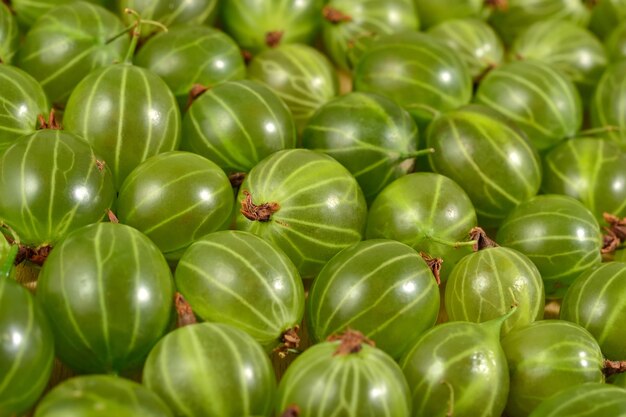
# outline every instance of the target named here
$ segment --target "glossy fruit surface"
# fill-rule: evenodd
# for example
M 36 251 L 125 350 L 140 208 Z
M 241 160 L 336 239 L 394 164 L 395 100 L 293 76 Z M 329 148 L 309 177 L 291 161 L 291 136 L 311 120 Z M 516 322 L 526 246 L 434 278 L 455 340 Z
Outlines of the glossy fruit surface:
M 381 190 L 395 179 L 412 171 L 418 146 L 418 130 L 409 113 L 390 100 L 376 94 L 353 92 L 334 99 L 323 106 L 316 112 L 307 125 L 302 134 L 302 144 L 305 148 L 326 153 L 341 163 L 352 173 L 359 183 L 368 202 L 372 201 Z
M 340 350 L 341 341 L 320 342 L 306 350 L 288 368 L 280 383 L 277 395 L 276 411 L 280 413 L 291 405 L 296 405 L 300 411 L 299 417 L 317 417 L 333 415 L 342 416 L 377 417 L 409 417 L 411 408 L 409 389 L 400 369 L 393 359 L 381 350 L 364 343 L 351 354 Z
M 357 330 L 376 343 L 376 347 L 383 350 L 395 359 L 399 359 L 423 332 L 434 326 L 439 310 L 439 293 L 433 272 L 417 252 L 408 246 L 392 240 L 375 239 L 361 242 L 339 253 L 328 262 L 316 277 L 310 290 L 307 301 L 309 328 L 314 340 L 321 341 L 334 334 L 351 329 Z
M 425 0 L 413 0 L 415 4 L 417 13 L 424 28 L 429 28 L 445 21 L 462 18 L 479 18 L 482 14 L 484 0 L 441 0 L 437 1 Z
M 598 35 L 600 39 L 606 38 L 614 28 L 618 26 L 622 21 L 626 21 L 626 0 L 602 0 L 594 4 L 592 11 L 590 24 L 589 25 L 591 30 Z
M 56 354 L 65 363 L 75 370 L 95 373 L 118 372 L 141 364 L 153 346 L 165 332 L 169 324 L 174 292 L 173 280 L 167 263 L 157 247 L 137 230 L 125 225 L 112 223 L 100 223 L 76 230 L 66 238 L 50 253 L 39 275 L 37 291 L 37 298 L 48 317 L 55 317 L 51 324 L 55 339 Z
M 171 28 L 168 32 L 158 34 L 150 39 L 140 50 L 133 61 L 136 65 L 147 68 L 162 78 L 168 85 L 176 97 L 182 110 L 186 107 L 190 91 L 195 84 L 200 84 L 208 88 L 225 81 L 244 79 L 246 74 L 246 70 L 243 57 L 236 43 L 229 37 L 219 30 L 203 26 L 192 26 L 186 25 Z
M 527 139 L 526 135 L 513 123 L 494 110 L 481 105 L 471 105 L 447 113 L 436 119 L 428 129 L 427 146 L 434 148 L 435 152 L 429 155 L 430 166 L 433 170 L 454 180 L 467 192 L 475 207 L 481 225 L 488 226 L 498 225 L 514 207 L 534 196 L 539 189 L 541 180 L 541 169 L 539 157 Z
M 315 276 L 329 259 L 342 250 L 360 241 L 365 227 L 367 211 L 365 200 L 356 180 L 343 166 L 327 155 L 303 149 L 278 151 L 260 162 L 244 180 L 237 197 L 247 215 L 240 212 L 236 214 L 236 228 L 254 233 L 275 244 L 285 252 L 297 267 L 302 277 L 307 278 Z
M 626 103 L 626 60 L 612 64 L 605 72 L 597 85 L 591 105 L 591 122 L 594 127 L 613 127 L 605 134 L 612 140 L 616 141 L 620 145 L 622 149 L 626 149 L 626 114 L 620 110 Z
M 600 264 L 601 258 L 602 239 L 598 222 L 590 211 L 579 202 L 568 196 L 550 194 L 538 196 L 517 206 L 503 222 L 498 232 L 496 240 L 499 244 L 518 250 L 530 258 L 539 270 L 544 281 L 546 298 L 562 298 L 566 290 L 576 277 L 587 270 Z
M 21 27 L 28 28 L 32 25 L 42 16 L 54 8 L 59 6 L 76 2 L 80 0 L 11 0 L 11 6 L 15 13 L 18 21 Z M 105 6 L 109 0 L 83 0 L 85 1 L 94 4 Z
M 96 70 L 87 76 L 74 90 L 68 102 L 64 116 L 64 125 L 67 130 L 80 135 L 89 142 L 104 159 L 112 171 L 116 188 L 119 189 L 127 175 L 138 165 L 151 156 L 176 149 L 180 141 L 181 116 L 174 96 L 164 81 L 148 70 L 124 63 Z
M 494 247 L 480 250 L 461 259 L 451 272 L 446 286 L 445 299 L 446 311 L 451 321 L 483 322 L 500 317 L 507 313 L 513 304 L 517 306 L 516 310 L 503 324 L 502 331 L 503 335 L 515 328 L 520 328 L 543 318 L 545 297 L 542 278 L 535 265 L 525 256 L 519 252 L 505 247 Z
M 22 137 L 6 150 L 0 159 L 0 194 L 7 197 L 0 199 L 0 216 L 3 222 L 12 228 L 19 238 L 22 244 L 37 247 L 41 245 L 53 245 L 72 231 L 103 219 L 114 202 L 115 192 L 111 174 L 107 167 L 101 165 L 101 159 L 87 142 L 76 135 L 64 131 L 45 129 Z
M 560 319 L 571 321 L 587 329 L 597 340 L 605 357 L 611 360 L 623 360 L 626 356 L 626 347 L 624 343 L 626 332 L 621 324 L 626 321 L 626 308 L 622 302 L 626 296 L 626 263 L 620 262 L 608 262 L 579 276 L 570 287 L 563 300 L 560 312 Z
M 597 383 L 590 383 L 566 389 L 543 402 L 531 413 L 529 417 L 592 417 L 621 416 L 626 415 L 626 390 L 605 384 Z
M 168 259 L 178 259 L 189 245 L 207 233 L 227 228 L 230 222 L 234 200 L 234 196 L 230 182 L 222 170 L 214 163 L 199 155 L 180 151 L 173 151 L 157 155 L 145 161 L 132 171 L 122 185 L 119 194 L 116 213 L 120 222 L 136 228 L 152 240 Z
M 181 148 L 204 156 L 217 164 L 227 173 L 249 172 L 257 163 L 274 152 L 295 147 L 297 138 L 296 130 L 290 111 L 277 94 L 268 87 L 259 82 L 246 80 L 227 82 L 210 89 L 195 100 L 183 119 Z
M 274 245 L 251 233 L 239 231 L 220 231 L 205 236 L 192 244 L 182 257 L 175 272 L 175 280 L 177 288 L 189 303 L 196 315 L 207 321 L 225 323 L 247 332 L 266 349 L 271 350 L 280 342 L 285 332 L 299 326 L 304 313 L 304 291 L 301 279 L 296 268 L 286 255 Z
M 276 383 L 269 359 L 259 344 L 243 331 L 224 324 L 200 323 L 179 328 L 163 337 L 150 353 L 144 368 L 142 383 L 162 398 L 177 416 L 228 417 L 253 416 L 272 416 Z
M 11 64 L 13 57 L 17 51 L 19 44 L 19 32 L 16 20 L 9 9 L 6 4 L 0 4 L 0 63 Z
M 622 22 L 619 26 L 615 27 L 614 29 L 606 39 L 604 44 L 607 54 L 609 61 L 613 62 L 617 62 L 626 58 L 626 22 Z
M 110 375 L 92 375 L 75 377 L 65 381 L 54 388 L 45 396 L 36 408 L 35 417 L 65 417 L 69 416 L 92 417 L 133 417 L 137 416 L 154 417 L 173 417 L 172 413 L 161 399 L 155 394 L 136 382 Z
M 0 98 L 1 105 L 0 110 L 0 155 L 21 136 L 34 132 L 38 124 L 38 116 L 45 114 L 50 110 L 47 98 L 42 88 L 34 78 L 19 68 L 8 65 L 0 65 L 0 90 L 2 94 Z
M 530 141 L 538 150 L 545 150 L 566 138 L 574 136 L 582 124 L 582 106 L 579 94 L 574 84 L 563 73 L 549 65 L 538 61 L 518 61 L 506 64 L 490 72 L 481 83 L 475 97 L 477 102 L 488 106 L 501 113 L 515 122 L 527 134 Z
M 602 370 L 604 360 L 599 347 L 592 335 L 583 328 L 575 324 L 559 320 L 542 320 L 533 323 L 526 327 L 512 331 L 503 338 L 502 346 L 508 361 L 511 381 L 506 413 L 511 417 L 528 416 L 542 401 L 567 388 L 590 382 L 600 383 L 604 381 Z
M 26 36 L 19 52 L 18 65 L 40 82 L 52 102 L 64 104 L 72 91 L 80 81 L 96 68 L 107 66 L 122 60 L 129 45 L 129 38 L 124 36 L 111 40 L 124 29 L 123 23 L 114 14 L 100 6 L 84 2 L 76 2 L 52 9 L 35 23 Z
M 472 228 L 476 226 L 476 213 L 470 199 L 462 188 L 452 180 L 440 174 L 422 172 L 409 174 L 398 179 L 386 187 L 373 202 L 369 209 L 366 233 L 367 239 L 383 238 L 396 240 L 410 246 L 418 252 L 423 252 L 434 258 L 442 258 L 441 277 L 445 280 L 457 260 L 469 252 L 467 247 L 455 247 L 456 242 L 464 241 Z

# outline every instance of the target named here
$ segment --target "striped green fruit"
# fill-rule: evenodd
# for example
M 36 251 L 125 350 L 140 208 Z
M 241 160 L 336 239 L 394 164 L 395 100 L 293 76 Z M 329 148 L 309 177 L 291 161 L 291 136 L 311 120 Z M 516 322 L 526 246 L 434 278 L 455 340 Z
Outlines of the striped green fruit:
M 243 57 L 236 43 L 229 37 L 219 30 L 203 26 L 178 26 L 150 38 L 135 57 L 134 64 L 146 68 L 158 75 L 166 82 L 175 95 L 182 110 L 186 108 L 190 92 L 195 84 L 200 84 L 209 88 L 226 81 L 243 79 L 247 75 Z
M 343 70 L 350 70 L 352 64 L 349 60 L 348 56 L 350 49 L 357 48 L 363 40 L 382 35 L 407 31 L 415 31 L 419 29 L 419 19 L 414 8 L 413 0 L 330 0 L 323 10 L 322 37 L 325 50 L 336 65 Z
M 181 148 L 204 156 L 217 164 L 228 174 L 242 172 L 247 173 L 260 161 L 274 152 L 295 147 L 297 139 L 296 129 L 290 111 L 274 91 L 259 82 L 246 80 L 227 82 L 210 89 L 195 100 L 183 118 Z
M 451 322 L 436 326 L 423 335 L 405 355 L 400 364 L 411 389 L 414 417 L 441 416 L 453 415 L 460 417 L 485 417 L 500 416 L 505 407 L 509 384 L 509 374 L 505 357 L 500 345 L 500 331 L 502 323 L 507 316 L 479 324 L 466 322 Z
M 383 238 L 396 240 L 410 246 L 418 252 L 423 252 L 434 258 L 442 258 L 441 277 L 444 281 L 458 259 L 469 253 L 467 246 L 460 247 L 458 243 L 465 239 L 477 222 L 475 209 L 466 192 L 454 181 L 440 174 L 422 172 L 409 174 L 398 179 L 389 185 L 379 194 L 370 207 L 368 215 L 366 234 L 367 239 Z
M 96 68 L 105 67 L 122 60 L 129 45 L 128 36 L 116 37 L 124 28 L 123 23 L 114 14 L 100 6 L 84 2 L 77 2 L 54 8 L 35 23 L 25 37 L 18 54 L 18 66 L 30 74 L 39 81 L 53 103 L 64 104 L 77 84 Z
M 413 0 L 416 7 L 417 13 L 424 28 L 429 28 L 448 20 L 464 18 L 480 18 L 484 12 L 483 7 L 485 0 L 439 0 L 435 1 L 429 0 Z
M 177 288 L 189 303 L 196 315 L 207 321 L 225 323 L 247 332 L 268 351 L 285 342 L 283 335 L 296 332 L 304 313 L 304 291 L 302 282 L 296 267 L 283 252 L 271 243 L 251 233 L 239 231 L 220 231 L 205 236 L 192 244 L 185 252 L 176 268 L 175 279 Z
M 31 294 L 24 288 L 8 277 L 0 275 L 0 416 L 5 417 L 20 415 L 28 410 L 38 399 L 47 385 L 52 370 L 54 357 L 54 339 L 46 316 Z
M 231 35 L 244 51 L 255 54 L 278 45 L 293 44 L 297 43 L 308 44 L 313 42 L 321 26 L 321 11 L 325 0 L 229 0 L 222 3 L 221 12 L 221 20 L 225 31 Z
M 277 411 L 279 415 L 290 406 L 299 410 L 298 417 L 324 417 L 328 416 L 363 417 L 409 417 L 411 409 L 409 387 L 399 367 L 392 358 L 381 350 L 370 345 L 357 332 L 349 332 L 339 340 L 323 342 L 316 344 L 297 357 L 287 370 L 280 383 L 277 395 Z
M 66 131 L 45 129 L 22 137 L 6 150 L 0 159 L 0 195 L 6 196 L 0 200 L 0 218 L 2 222 L 12 228 L 19 238 L 20 243 L 34 247 L 53 245 L 69 233 L 83 226 L 98 222 L 104 218 L 108 209 L 113 205 L 115 194 L 111 173 L 94 151 L 91 146 L 79 137 Z
M 553 21 L 562 20 L 570 21 L 582 27 L 587 26 L 591 13 L 582 0 L 507 0 L 507 7 L 496 8 L 490 17 L 489 22 L 500 34 L 506 44 L 510 44 L 518 34 L 534 23 L 540 21 L 549 20 Z
M 412 171 L 415 164 L 415 158 L 418 154 L 418 129 L 410 114 L 390 100 L 376 94 L 352 92 L 334 99 L 320 108 L 311 119 L 302 134 L 302 143 L 303 147 L 328 154 L 345 166 L 356 178 L 364 193 L 366 200 L 371 203 L 381 190 L 394 180 Z
M 479 218 L 479 223 L 486 226 L 497 226 L 515 206 L 531 198 L 538 192 L 541 181 L 541 167 L 539 157 L 527 139 L 526 135 L 516 125 L 496 111 L 481 105 L 471 105 L 444 114 L 433 122 L 428 130 L 427 147 L 435 148 L 435 152 L 429 155 L 430 166 L 433 170 L 454 180 L 466 191 L 473 203 Z
M 574 136 L 582 124 L 582 105 L 580 96 L 573 82 L 562 72 L 546 63 L 528 60 L 508 63 L 490 72 L 480 84 L 475 97 L 477 103 L 486 105 L 501 113 L 515 122 L 527 134 L 530 141 L 538 150 L 545 150 L 566 138 Z
M 17 51 L 19 44 L 19 32 L 16 19 L 15 18 L 9 9 L 7 5 L 0 3 L 0 63 L 11 64 L 13 58 Z
M 64 127 L 69 131 L 80 135 L 87 140 L 104 159 L 112 171 L 116 189 L 120 188 L 124 180 L 137 165 L 154 155 L 176 149 L 180 141 L 181 117 L 175 97 L 162 79 L 150 71 L 127 63 L 121 63 L 92 71 L 72 92 L 64 114 Z
M 157 247 L 146 237 L 137 230 L 125 225 L 112 223 L 99 223 L 82 228 L 67 236 L 50 254 L 40 272 L 37 289 L 37 298 L 45 313 L 54 319 L 51 324 L 55 339 L 56 354 L 65 363 L 77 371 L 96 373 L 118 372 L 141 365 L 150 350 L 166 331 L 170 322 L 171 308 L 174 297 L 174 283 L 167 263 Z
M 626 416 L 626 390 L 601 383 L 590 383 L 568 388 L 543 402 L 531 413 L 529 417 L 589 417 Z
M 39 115 L 46 114 L 49 110 L 48 100 L 42 88 L 34 78 L 19 68 L 8 65 L 0 65 L 0 90 L 2 94 L 0 98 L 0 155 L 21 136 L 35 132 L 38 123 L 37 120 Z
M 502 340 L 502 347 L 506 355 L 510 373 L 510 387 L 506 413 L 508 417 L 526 417 L 543 401 L 567 388 L 591 382 L 600 383 L 604 382 L 603 368 L 604 362 L 600 348 L 591 334 L 583 328 L 575 324 L 560 320 L 539 320 L 525 327 L 511 331 Z
M 575 198 L 582 202 L 595 216 L 598 221 L 602 221 L 604 212 L 620 217 L 626 216 L 626 188 L 622 186 L 626 183 L 626 156 L 616 143 L 605 139 L 585 137 L 570 139 L 559 144 L 543 156 L 543 176 L 542 189 L 544 193 L 564 194 Z
M 276 152 L 263 160 L 251 170 L 241 186 L 237 198 L 241 203 L 241 210 L 236 216 L 236 228 L 256 234 L 272 242 L 284 251 L 297 267 L 303 278 L 312 278 L 318 273 L 327 261 L 340 251 L 362 240 L 367 212 L 366 202 L 357 181 L 342 165 L 327 155 L 304 149 L 294 149 Z
M 375 239 L 361 242 L 340 252 L 327 263 L 315 279 L 308 295 L 307 304 L 309 328 L 314 340 L 321 341 L 334 334 L 351 329 L 357 330 L 376 343 L 377 347 L 397 360 L 426 330 L 434 326 L 439 312 L 439 291 L 431 269 L 418 253 L 407 245 L 391 240 Z
M 455 51 L 436 38 L 426 34 L 414 32 L 382 36 L 372 43 L 359 59 L 354 71 L 354 90 L 362 92 L 378 93 L 393 100 L 403 107 L 414 117 L 421 130 L 436 116 L 443 112 L 457 108 L 470 102 L 472 94 L 472 86 L 471 77 L 465 64 Z
M 617 27 L 621 22 L 626 21 L 626 0 L 601 0 L 603 1 L 593 2 L 593 6 L 589 28 L 601 39 L 605 39 L 615 27 Z
M 230 182 L 225 174 L 216 164 L 197 154 L 178 151 L 173 151 L 157 155 L 148 159 L 135 168 L 125 180 L 119 192 L 116 214 L 120 222 L 136 228 L 153 241 L 165 255 L 168 260 L 177 261 L 188 246 L 205 234 L 227 228 L 230 223 L 234 201 L 234 194 Z
M 618 143 L 622 149 L 626 150 L 626 112 L 621 110 L 626 104 L 626 60 L 622 60 L 609 66 L 598 83 L 591 104 L 591 122 L 593 127 L 603 128 L 610 127 L 605 135 Z
M 562 298 L 570 284 L 583 272 L 600 265 L 603 241 L 598 222 L 593 215 L 583 204 L 569 196 L 552 194 L 540 195 L 518 205 L 501 224 L 496 240 L 501 245 L 515 249 L 526 255 L 538 267 L 544 282 L 546 298 L 557 299 Z
M 478 80 L 488 71 L 498 66 L 502 63 L 504 56 L 504 48 L 502 42 L 494 30 L 485 21 L 475 18 L 447 20 L 432 27 L 428 30 L 429 34 L 443 42 L 454 50 L 458 52 L 468 68 L 470 73 L 474 80 Z
M 317 109 L 337 95 L 339 91 L 338 76 L 330 61 L 321 53 L 309 46 L 298 44 L 288 44 L 261 53 L 254 58 L 248 68 L 248 78 L 265 84 L 274 90 L 277 95 L 283 100 L 292 113 L 297 128 L 300 132 Z
M 623 360 L 626 356 L 626 346 L 624 342 L 626 331 L 622 325 L 626 320 L 626 307 L 623 302 L 626 297 L 626 263 L 620 262 L 609 262 L 583 274 L 577 278 L 568 290 L 561 305 L 560 318 L 573 322 L 586 328 L 597 340 L 605 357 L 612 360 Z
M 63 5 L 77 2 L 78 0 L 10 0 L 11 6 L 15 13 L 20 26 L 27 29 L 33 25 L 39 18 L 53 9 Z M 82 0 L 84 1 L 102 6 L 106 6 L 112 0 Z
M 173 417 L 172 413 L 165 404 L 158 396 L 141 385 L 135 382 L 111 375 L 92 375 L 71 378 L 54 387 L 41 401 L 36 408 L 35 417 L 65 417 L 69 416 L 92 417 L 134 417 L 138 416 L 147 417 Z
M 208 323 L 201 323 L 186 326 L 173 331 L 161 339 L 151 352 L 144 367 L 142 383 L 162 398 L 173 411 L 175 416 L 194 417 L 198 416 L 211 417 L 271 416 L 276 388 L 276 382 L 269 358 L 258 343 L 253 338 L 243 331 L 224 324 Z
M 613 62 L 617 62 L 626 59 L 626 21 L 615 28 L 606 39 L 604 43 L 604 46 L 606 50 L 609 61 Z
M 604 71 L 608 62 L 607 54 L 601 42 L 587 29 L 568 21 L 541 21 L 530 26 L 516 37 L 509 52 L 512 58 L 535 60 L 549 64 L 565 73 L 576 85 L 585 102 L 591 97 L 597 83 Z
M 512 304 L 517 306 L 515 312 L 504 321 L 502 328 L 503 335 L 514 329 L 522 327 L 543 318 L 545 299 L 543 282 L 537 267 L 522 253 L 506 247 L 488 247 L 466 256 L 455 265 L 449 277 L 445 293 L 445 304 L 448 317 L 451 321 L 468 321 L 480 323 L 500 317 L 509 311 Z

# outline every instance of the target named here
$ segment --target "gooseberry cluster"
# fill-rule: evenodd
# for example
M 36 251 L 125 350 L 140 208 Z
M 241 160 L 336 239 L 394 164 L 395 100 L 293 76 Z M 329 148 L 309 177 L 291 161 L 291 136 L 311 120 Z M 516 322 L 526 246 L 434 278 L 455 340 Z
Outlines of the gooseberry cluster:
M 626 416 L 626 28 L 626 0 L 4 0 L 0 10 L 0 417 L 128 417 L 253 417 Z

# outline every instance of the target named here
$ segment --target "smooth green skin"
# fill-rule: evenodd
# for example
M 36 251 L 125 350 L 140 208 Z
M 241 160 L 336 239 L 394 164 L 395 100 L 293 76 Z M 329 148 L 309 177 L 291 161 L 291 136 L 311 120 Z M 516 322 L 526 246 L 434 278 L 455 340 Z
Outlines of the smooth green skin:
M 136 56 L 134 62 L 137 66 L 145 67 L 161 77 L 165 81 L 177 98 L 180 107 L 183 112 L 187 105 L 190 91 L 195 84 L 199 84 L 209 88 L 226 81 L 243 79 L 247 75 L 243 57 L 236 43 L 229 37 L 219 30 L 204 26 L 185 26 L 172 27 L 168 32 L 159 34 L 149 39 Z
M 332 100 L 319 109 L 311 119 L 302 134 L 302 147 L 326 153 L 344 165 L 356 177 L 369 204 L 391 182 L 413 170 L 418 142 L 418 129 L 410 114 L 390 100 L 376 94 L 352 92 Z
M 609 66 L 598 83 L 591 104 L 591 123 L 593 127 L 601 128 L 612 127 L 605 135 L 619 144 L 622 149 L 626 151 L 626 112 L 621 111 L 626 102 L 626 60 L 622 60 Z
M 606 39 L 604 43 L 604 46 L 607 52 L 607 55 L 610 62 L 617 62 L 626 59 L 626 22 L 622 22 L 621 24 L 614 29 Z
M 0 199 L 0 221 L 11 227 L 20 239 L 20 243 L 34 247 L 46 245 L 54 245 L 72 231 L 86 225 L 98 222 L 104 218 L 108 209 L 113 205 L 115 197 L 112 175 L 106 167 L 100 169 L 97 162 L 102 160 L 87 143 L 79 137 L 66 131 L 45 129 L 21 138 L 0 157 L 0 196 L 12 196 Z
M 588 102 L 598 81 L 602 75 L 608 63 L 607 53 L 602 43 L 587 29 L 568 21 L 542 21 L 534 24 L 518 35 L 513 43 L 509 52 L 510 56 L 517 59 L 537 60 L 553 66 L 563 72 L 576 84 L 584 102 Z
M 19 44 L 19 33 L 17 21 L 11 12 L 5 4 L 1 3 L 0 6 L 0 63 L 11 64 L 13 57 L 17 51 Z
M 300 43 L 301 44 L 309 44 L 313 42 L 321 26 L 321 13 L 325 0 L 274 0 L 270 1 L 260 0 L 229 0 L 222 2 L 220 19 L 226 33 L 230 34 L 242 49 L 255 55 L 271 48 L 266 39 L 267 33 L 281 31 L 280 45 Z
M 441 278 L 445 281 L 457 260 L 470 252 L 469 247 L 455 247 L 455 243 L 463 241 L 467 238 L 470 230 L 477 225 L 476 213 L 470 199 L 462 188 L 456 183 L 443 175 L 422 172 L 409 174 L 400 178 L 389 185 L 379 194 L 370 207 L 367 222 L 366 239 L 382 238 L 395 240 L 410 246 L 418 252 L 423 252 L 435 258 L 442 258 L 444 261 L 441 267 Z
M 598 221 L 583 204 L 569 196 L 552 194 L 538 196 L 517 206 L 504 221 L 498 231 L 496 241 L 501 245 L 515 249 L 526 255 L 538 268 L 544 281 L 546 297 L 550 299 L 561 299 L 570 285 L 581 273 L 600 264 L 603 241 Z
M 11 7 L 15 12 L 18 22 L 23 28 L 27 29 L 33 25 L 40 17 L 57 7 L 63 5 L 77 2 L 78 0 L 11 0 Z M 81 0 L 102 6 L 106 6 L 112 0 Z
M 626 320 L 626 307 L 623 302 L 626 297 L 626 263 L 620 262 L 609 262 L 583 274 L 577 278 L 568 290 L 561 305 L 560 318 L 580 325 L 587 329 L 597 340 L 605 357 L 611 360 L 624 360 L 626 356 L 626 346 L 623 341 L 626 336 L 623 324 Z
M 325 50 L 334 63 L 341 69 L 348 71 L 353 67 L 348 57 L 350 50 L 356 47 L 365 39 L 372 38 L 377 36 L 406 31 L 418 31 L 420 24 L 419 19 L 414 7 L 413 0 L 332 0 L 327 3 L 327 7 L 350 17 L 349 21 L 333 22 L 327 18 L 323 19 L 322 28 L 322 40 Z
M 0 65 L 0 100 L 0 155 L 21 136 L 35 132 L 38 125 L 38 115 L 47 115 L 50 109 L 46 95 L 39 83 L 31 76 L 19 68 L 8 65 Z
M 473 203 L 481 225 L 490 227 L 497 226 L 514 207 L 531 198 L 538 192 L 541 182 L 541 161 L 524 133 L 516 125 L 496 111 L 481 105 L 471 105 L 447 113 L 438 118 L 431 124 L 427 133 L 427 147 L 434 148 L 435 152 L 429 155 L 430 167 L 436 172 L 454 180 L 466 191 Z
M 480 250 L 464 257 L 455 265 L 448 279 L 445 294 L 446 311 L 450 321 L 469 321 L 479 323 L 500 317 L 508 312 L 513 304 L 518 308 L 503 324 L 502 329 L 503 335 L 514 329 L 520 328 L 543 318 L 545 299 L 543 281 L 537 268 L 526 256 L 515 250 L 504 247 L 494 247 Z
M 423 28 L 429 28 L 448 20 L 466 18 L 480 18 L 483 13 L 483 8 L 484 0 L 439 0 L 435 1 L 429 0 L 413 0 L 418 15 Z
M 542 320 L 533 323 L 526 327 L 512 331 L 503 338 L 501 343 L 508 362 L 510 377 L 510 386 L 506 412 L 509 417 L 526 417 L 544 400 L 567 388 L 590 382 L 604 383 L 604 376 L 602 372 L 604 360 L 599 346 L 591 334 L 583 328 L 575 324 L 560 320 Z
M 626 0 L 603 0 L 598 2 L 593 6 L 589 28 L 601 39 L 605 39 L 611 32 L 615 28 L 622 22 L 626 20 Z
M 616 386 L 621 388 L 626 389 L 626 373 L 622 373 L 613 376 L 606 381 Z
M 575 138 L 562 142 L 543 156 L 543 176 L 542 189 L 543 193 L 564 194 L 575 198 L 580 201 L 593 213 L 601 224 L 603 221 L 603 213 L 607 212 L 620 217 L 626 216 L 626 190 L 623 186 L 626 182 L 626 156 L 616 143 L 605 139 L 593 138 Z
M 173 417 L 173 414 L 157 395 L 136 382 L 109 375 L 76 376 L 54 387 L 40 402 L 35 413 L 35 417 L 65 417 L 69 416 L 78 417 L 134 417 L 138 416 L 153 417 Z
M 303 44 L 287 44 L 273 49 L 262 52 L 251 61 L 248 67 L 248 78 L 263 83 L 272 89 L 285 103 L 292 113 L 298 132 L 300 132 L 317 109 L 334 97 L 339 94 L 339 86 L 338 75 L 329 60 L 317 50 Z
M 601 383 L 588 383 L 582 385 L 569 388 L 564 390 L 543 402 L 531 413 L 529 417 L 591 417 L 626 416 L 626 390 Z
M 71 94 L 64 115 L 64 128 L 85 138 L 104 159 L 112 171 L 116 189 L 120 188 L 124 180 L 134 168 L 151 156 L 176 149 L 180 143 L 181 117 L 175 97 L 163 80 L 148 70 L 125 63 L 121 63 L 96 70 L 84 79 Z
M 124 30 L 124 25 L 113 13 L 99 6 L 83 2 L 78 2 L 56 8 L 47 13 L 35 23 L 25 37 L 19 50 L 17 64 L 39 81 L 52 103 L 65 104 L 72 90 L 89 74 L 97 68 L 108 66 L 122 60 L 129 45 L 129 37 L 123 36 L 107 44 L 108 40 Z
M 411 114 L 421 130 L 439 113 L 455 109 L 469 102 L 472 94 L 471 76 L 465 64 L 455 51 L 432 36 L 416 32 L 405 33 L 382 36 L 372 43 L 359 60 L 354 71 L 354 90 L 362 92 L 378 93 L 395 101 Z
M 248 172 L 263 159 L 276 151 L 295 148 L 297 140 L 296 128 L 289 109 L 278 95 L 260 82 L 245 80 L 223 83 L 212 88 L 195 100 L 183 119 L 181 149 L 200 154 L 216 163 L 227 173 Z
M 204 235 L 228 227 L 233 209 L 234 195 L 230 181 L 220 167 L 202 156 L 187 152 L 173 151 L 157 155 L 146 160 L 131 172 L 120 189 L 115 211 L 120 222 L 136 228 L 153 241 L 169 260 L 178 260 L 187 247 Z
M 499 344 L 500 330 L 504 317 L 480 324 L 465 322 L 450 322 L 436 326 L 423 335 L 399 363 L 410 387 L 413 404 L 413 417 L 429 416 L 444 417 L 452 414 L 457 417 L 496 417 L 501 415 L 505 407 L 509 384 L 509 375 L 504 354 Z
M 245 199 L 243 191 L 250 192 L 253 204 L 278 203 L 279 209 L 265 222 L 247 219 L 240 211 L 236 215 L 236 229 L 251 232 L 277 245 L 294 262 L 303 278 L 312 278 L 319 272 L 327 261 L 340 251 L 362 240 L 367 214 L 367 206 L 361 190 L 353 176 L 340 164 L 329 156 L 305 149 L 294 149 L 276 152 L 263 160 L 251 170 L 241 186 L 236 200 L 240 202 Z
M 470 74 L 474 80 L 480 79 L 487 71 L 500 65 L 504 58 L 504 48 L 502 42 L 494 30 L 485 22 L 476 18 L 447 20 L 432 27 L 428 30 L 429 34 L 443 42 L 457 52 L 468 67 Z
M 534 23 L 539 21 L 550 20 L 554 21 L 563 20 L 570 21 L 582 27 L 587 26 L 591 13 L 583 1 L 577 0 L 507 0 L 508 5 L 504 8 L 495 8 L 490 17 L 489 22 L 500 35 L 506 44 L 510 44 L 518 34 Z
M 34 297 L 23 287 L 8 277 L 2 276 L 0 280 L 0 416 L 5 417 L 20 415 L 31 407 L 37 400 L 47 385 L 52 369 L 54 357 L 54 341 L 47 317 L 36 302 Z
M 99 223 L 82 228 L 69 235 L 50 253 L 39 275 L 37 290 L 37 299 L 47 316 L 55 318 L 51 325 L 55 338 L 56 355 L 66 364 L 76 371 L 95 373 L 116 373 L 140 365 L 156 342 L 161 338 L 168 328 L 174 295 L 174 284 L 167 262 L 157 247 L 146 237 L 137 230 L 125 225 L 112 223 Z
M 285 331 L 299 327 L 303 317 L 305 299 L 302 281 L 296 267 L 282 251 L 274 245 L 251 233 L 239 231 L 221 231 L 207 235 L 195 242 L 186 250 L 177 267 L 175 274 L 176 287 L 190 304 L 194 313 L 205 321 L 224 323 L 245 331 L 267 350 L 271 350 L 279 344 Z
M 210 323 L 200 323 L 186 326 L 173 331 L 163 337 L 150 353 L 144 368 L 142 383 L 162 398 L 177 416 L 193 417 L 197 416 L 212 417 L 271 416 L 276 388 L 276 381 L 270 360 L 262 348 L 253 338 L 243 331 L 224 324 Z
M 582 102 L 575 85 L 564 73 L 546 63 L 530 60 L 511 62 L 493 70 L 482 80 L 476 94 L 475 102 L 488 106 L 514 121 L 527 135 L 531 143 L 540 151 L 555 145 L 565 138 L 573 137 L 582 125 Z
M 277 395 L 276 410 L 279 416 L 289 405 L 297 405 L 300 410 L 299 417 L 409 417 L 411 409 L 409 387 L 399 367 L 392 358 L 378 348 L 363 344 L 361 350 L 355 353 L 343 354 L 335 354 L 341 342 L 336 341 L 319 343 L 309 348 L 295 359 L 281 379 Z
M 384 351 L 396 360 L 426 331 L 435 325 L 439 310 L 439 291 L 433 273 L 419 254 L 409 246 L 392 240 L 376 239 L 361 242 L 342 251 L 330 260 L 314 280 L 307 299 L 307 317 L 310 323 L 309 330 L 314 340 L 321 341 L 332 335 L 351 329 L 357 330 L 376 343 L 376 347 Z

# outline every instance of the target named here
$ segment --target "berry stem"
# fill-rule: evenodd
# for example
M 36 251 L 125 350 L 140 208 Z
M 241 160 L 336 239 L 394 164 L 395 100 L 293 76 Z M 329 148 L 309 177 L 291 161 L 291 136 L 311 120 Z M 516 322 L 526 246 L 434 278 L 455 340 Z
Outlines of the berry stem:
M 359 331 L 348 329 L 344 333 L 336 335 L 332 335 L 327 338 L 327 341 L 339 341 L 341 342 L 332 356 L 353 354 L 361 351 L 363 344 L 374 346 L 374 342 L 366 337 Z
M 248 219 L 252 221 L 267 222 L 271 220 L 271 215 L 278 211 L 280 207 L 278 203 L 274 202 L 257 205 L 253 203 L 251 194 L 247 191 L 243 191 L 245 198 L 241 202 L 241 207 L 240 212 Z

